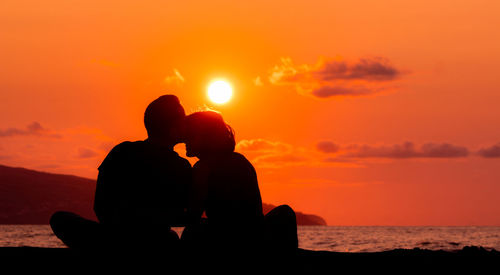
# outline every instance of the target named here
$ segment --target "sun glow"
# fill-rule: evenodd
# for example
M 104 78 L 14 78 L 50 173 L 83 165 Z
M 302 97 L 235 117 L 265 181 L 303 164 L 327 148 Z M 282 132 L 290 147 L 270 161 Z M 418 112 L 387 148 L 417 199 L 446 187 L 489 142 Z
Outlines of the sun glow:
M 208 91 L 207 91 L 209 99 L 213 102 L 218 104 L 222 104 L 226 103 L 231 99 L 232 95 L 232 89 L 231 85 L 227 82 L 222 80 L 218 80 L 210 83 L 208 87 Z

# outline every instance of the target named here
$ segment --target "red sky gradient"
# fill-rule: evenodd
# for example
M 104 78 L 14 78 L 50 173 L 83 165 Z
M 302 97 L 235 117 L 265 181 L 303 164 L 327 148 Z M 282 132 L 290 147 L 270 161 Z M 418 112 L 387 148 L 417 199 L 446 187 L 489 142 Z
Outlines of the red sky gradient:
M 246 155 L 257 169 L 263 201 L 275 204 L 287 203 L 298 210 L 323 216 L 330 225 L 500 225 L 500 122 L 498 65 L 500 61 L 499 1 L 314 1 L 185 1 L 174 3 L 163 1 L 7 1 L 0 3 L 0 164 L 97 178 L 97 167 L 113 145 L 125 140 L 145 139 L 146 132 L 141 121 L 147 104 L 162 94 L 171 93 L 178 95 L 188 113 L 209 107 L 220 111 L 236 132 L 238 151 Z M 218 76 L 227 79 L 233 85 L 234 97 L 228 104 L 219 106 L 211 104 L 206 97 L 206 85 Z

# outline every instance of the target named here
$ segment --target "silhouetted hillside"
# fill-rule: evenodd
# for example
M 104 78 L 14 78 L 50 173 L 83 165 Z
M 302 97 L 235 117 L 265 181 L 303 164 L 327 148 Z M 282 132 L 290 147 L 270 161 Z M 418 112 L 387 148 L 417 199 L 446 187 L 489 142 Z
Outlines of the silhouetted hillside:
M 54 174 L 50 173 L 36 171 L 23 168 L 14 168 L 0 165 L 0 224 L 48 224 L 51 215 L 56 211 L 64 210 L 74 212 L 87 218 L 96 219 L 93 210 L 93 201 L 96 181 L 71 175 Z M 300 212 L 296 212 L 297 216 L 297 223 L 300 225 L 326 225 L 326 222 L 319 216 L 304 214 Z M 270 211 L 275 206 L 268 204 L 263 204 L 264 213 Z
M 14 168 L 0 165 L 0 224 L 48 224 L 51 214 L 59 210 L 65 210 L 77 213 L 87 218 L 96 219 L 92 209 L 93 205 L 93 196 L 95 189 L 95 180 L 68 175 L 53 174 L 44 172 L 40 172 L 21 168 Z

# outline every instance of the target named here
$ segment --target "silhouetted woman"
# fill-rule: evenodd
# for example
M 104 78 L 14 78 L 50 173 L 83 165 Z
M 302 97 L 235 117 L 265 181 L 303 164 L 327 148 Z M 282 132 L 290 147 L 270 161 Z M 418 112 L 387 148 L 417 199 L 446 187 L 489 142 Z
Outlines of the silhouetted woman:
M 265 216 L 263 215 L 261 197 L 255 170 L 251 163 L 241 154 L 235 152 L 235 142 L 234 133 L 231 127 L 225 123 L 221 115 L 213 111 L 195 112 L 185 118 L 185 138 L 187 155 L 191 157 L 198 157 L 199 161 L 193 166 L 193 185 L 190 191 L 188 210 L 189 219 L 188 224 L 183 233 L 182 240 L 189 242 L 202 242 L 220 247 L 228 246 L 241 247 L 250 246 L 264 242 L 280 249 L 293 249 L 298 247 L 295 214 L 291 208 L 285 205 L 277 207 Z M 207 219 L 200 219 L 204 211 Z

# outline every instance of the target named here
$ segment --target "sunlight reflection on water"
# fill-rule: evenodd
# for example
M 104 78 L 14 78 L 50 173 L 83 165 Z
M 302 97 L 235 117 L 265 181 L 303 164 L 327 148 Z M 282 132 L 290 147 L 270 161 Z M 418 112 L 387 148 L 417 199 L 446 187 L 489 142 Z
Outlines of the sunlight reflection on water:
M 482 246 L 487 249 L 493 249 L 500 250 L 500 227 L 378 227 L 344 227 L 322 226 L 298 226 L 299 244 L 300 248 L 315 250 L 335 251 L 344 252 L 372 252 L 403 248 L 411 249 L 417 247 L 424 249 L 439 250 L 456 250 L 468 246 Z M 49 225 L 0 225 L 0 246 L 7 247 L 27 246 L 46 247 L 65 247 L 63 243 L 54 236 Z M 173 228 L 180 236 L 183 228 Z

